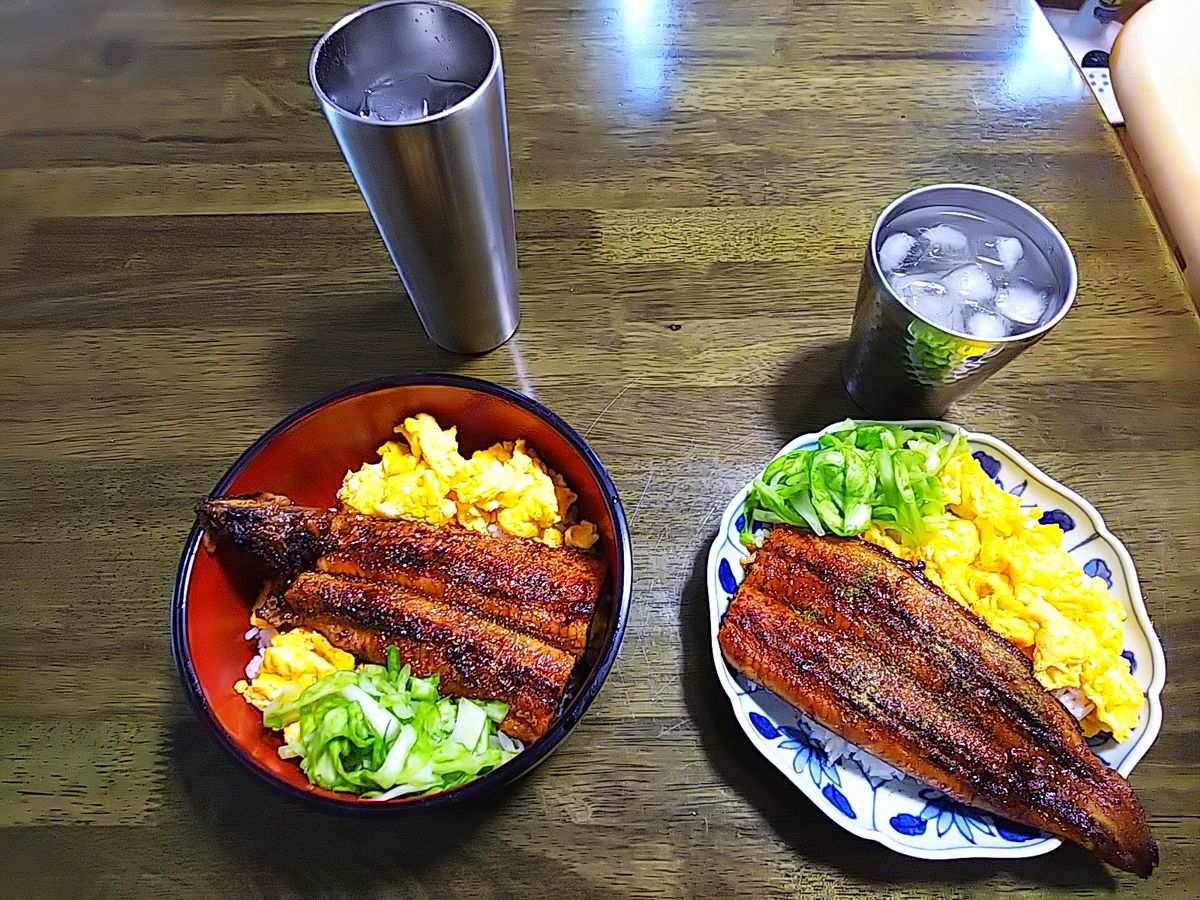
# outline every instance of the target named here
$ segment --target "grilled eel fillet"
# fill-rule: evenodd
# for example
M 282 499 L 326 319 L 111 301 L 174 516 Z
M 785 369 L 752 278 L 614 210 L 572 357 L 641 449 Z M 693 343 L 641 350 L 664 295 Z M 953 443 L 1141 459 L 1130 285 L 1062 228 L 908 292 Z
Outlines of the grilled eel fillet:
M 605 573 L 605 564 L 598 556 L 567 548 L 553 549 L 537 542 L 492 537 L 453 526 L 431 526 L 423 523 L 378 519 L 353 513 L 295 506 L 286 497 L 261 494 L 229 499 L 205 499 L 197 505 L 197 514 L 209 540 L 221 535 L 280 573 L 291 574 L 308 569 L 377 580 L 422 592 L 475 612 L 511 629 L 518 630 L 575 655 L 582 654 Z
M 859 540 L 821 537 L 786 526 L 775 526 L 757 554 L 720 627 L 718 640 L 727 660 L 744 675 L 765 686 L 835 733 L 960 801 L 1074 841 L 1119 868 L 1147 877 L 1159 858 L 1141 804 L 1128 783 L 1089 751 L 1072 716 L 1035 680 L 1031 664 L 1020 651 L 909 566 L 887 552 Z
M 499 728 L 522 741 L 534 741 L 549 728 L 577 658 L 528 635 L 515 632 L 461 608 L 397 585 L 321 573 L 301 573 L 282 592 L 268 584 L 255 608 L 255 614 L 274 625 L 298 626 L 318 631 L 337 646 L 371 662 L 386 663 L 387 648 L 393 644 L 418 677 L 439 674 L 439 689 L 451 695 L 506 702 L 510 708 Z

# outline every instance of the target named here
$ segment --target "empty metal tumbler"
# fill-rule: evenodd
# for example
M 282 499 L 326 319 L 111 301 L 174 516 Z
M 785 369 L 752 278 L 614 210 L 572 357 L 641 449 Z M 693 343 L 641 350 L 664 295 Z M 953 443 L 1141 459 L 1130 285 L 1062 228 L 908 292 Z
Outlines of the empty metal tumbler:
M 316 94 L 426 332 L 433 341 L 452 352 L 479 353 L 493 349 L 511 337 L 519 322 L 515 229 L 500 47 L 496 36 L 484 20 L 468 9 L 440 0 L 398 0 L 367 6 L 338 21 L 314 46 L 309 73 Z
M 1076 265 L 1067 243 L 1053 225 L 1032 207 L 1004 193 L 983 187 L 963 184 L 942 184 L 917 189 L 898 198 L 878 217 L 870 237 L 856 305 L 850 342 L 842 364 L 846 390 L 861 408 L 878 418 L 939 417 L 953 400 L 972 389 L 1039 340 L 1065 316 L 1074 299 L 1077 282 Z M 914 311 L 901 300 L 880 263 L 880 249 L 892 223 L 903 214 L 917 210 L 944 207 L 962 210 L 1003 223 L 1039 249 L 1057 281 L 1057 294 L 1035 328 L 1002 337 L 983 337 L 945 326 Z

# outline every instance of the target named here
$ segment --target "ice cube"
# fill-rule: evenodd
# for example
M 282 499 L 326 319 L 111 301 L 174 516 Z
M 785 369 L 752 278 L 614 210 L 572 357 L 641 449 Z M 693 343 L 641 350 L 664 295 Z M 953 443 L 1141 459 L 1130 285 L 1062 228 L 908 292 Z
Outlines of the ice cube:
M 966 253 L 968 245 L 967 236 L 961 231 L 946 224 L 939 224 L 923 231 L 922 236 L 933 253 L 940 256 L 960 256 Z
M 1013 282 L 996 299 L 996 309 L 1013 322 L 1023 325 L 1033 325 L 1041 319 L 1049 305 L 1046 294 L 1022 282 Z
M 898 232 L 890 235 L 885 239 L 879 250 L 878 256 L 881 267 L 886 272 L 892 272 L 900 267 L 913 249 L 917 242 L 915 238 L 906 232 Z
M 949 294 L 944 286 L 921 275 L 893 276 L 892 284 L 907 306 L 920 316 L 938 326 L 956 331 L 962 331 L 962 315 L 961 308 Z
M 990 301 L 996 296 L 996 288 L 985 270 L 975 262 L 954 269 L 941 279 L 951 295 L 968 302 L 981 303 Z
M 933 284 L 936 282 L 931 282 L 929 275 L 921 273 L 911 273 L 905 274 L 893 273 L 888 276 L 889 282 L 897 294 L 903 297 L 908 287 L 919 282 L 926 284 Z
M 947 294 L 924 288 L 911 289 L 908 299 L 908 306 L 924 319 L 940 327 L 953 331 L 963 331 L 962 308 Z
M 966 331 L 973 336 L 988 340 L 1000 338 L 1007 336 L 1009 332 L 1008 324 L 1003 317 L 987 312 L 976 312 L 966 319 Z
M 1006 271 L 1011 271 L 1020 261 L 1024 255 L 1024 249 L 1022 243 L 1017 237 L 997 237 L 995 242 L 996 252 L 1001 264 Z
M 903 299 L 907 301 L 917 293 L 930 292 L 944 296 L 947 292 L 943 285 L 931 279 L 930 275 L 922 273 L 912 273 L 910 274 L 894 274 L 890 276 L 889 281 L 895 292 Z

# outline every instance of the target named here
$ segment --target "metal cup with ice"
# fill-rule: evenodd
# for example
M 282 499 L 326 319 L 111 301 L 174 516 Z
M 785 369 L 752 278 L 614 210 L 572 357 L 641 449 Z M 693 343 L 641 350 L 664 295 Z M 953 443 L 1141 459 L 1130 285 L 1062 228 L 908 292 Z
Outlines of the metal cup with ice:
M 842 365 L 847 390 L 864 411 L 880 417 L 940 416 L 954 399 L 973 388 L 1044 336 L 1068 312 L 1076 292 L 1077 272 L 1069 247 L 1054 226 L 1033 208 L 1002 192 L 974 185 L 948 184 L 917 189 L 895 200 L 877 219 L 867 250 L 849 347 Z M 896 222 L 916 221 L 924 211 L 947 211 L 954 224 L 940 221 L 901 231 Z

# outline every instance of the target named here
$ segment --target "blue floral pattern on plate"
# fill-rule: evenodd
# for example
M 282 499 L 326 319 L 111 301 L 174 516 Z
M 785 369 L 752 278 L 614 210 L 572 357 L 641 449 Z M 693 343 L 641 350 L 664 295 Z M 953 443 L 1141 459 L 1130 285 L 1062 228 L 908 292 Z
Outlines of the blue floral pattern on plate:
M 731 566 L 729 561 L 722 559 L 718 568 L 718 577 L 722 586 L 728 594 L 733 594 L 737 589 L 738 582 L 733 575 Z
M 1110 590 L 1113 585 L 1113 575 L 1111 570 L 1105 561 L 1099 558 L 1093 558 L 1083 565 L 1083 570 L 1085 574 L 1091 577 L 1097 577 L 1103 579 Z
M 1072 531 L 1075 527 L 1074 519 L 1062 509 L 1047 509 L 1042 515 L 1039 521 L 1041 525 L 1057 525 L 1065 532 Z
M 795 773 L 806 773 L 813 784 L 838 812 L 851 819 L 857 818 L 852 806 L 840 789 L 841 775 L 839 767 L 829 762 L 827 754 L 821 746 L 813 741 L 807 719 L 798 716 L 795 726 L 783 725 L 777 726 L 763 715 L 751 711 L 749 718 L 752 725 L 767 740 L 779 739 L 778 748 L 785 751 L 793 751 L 792 768 Z
M 747 551 L 740 542 L 745 489 L 730 502 L 709 556 L 708 583 L 714 665 L 742 728 L 758 750 L 834 821 L 854 834 L 876 840 L 900 852 L 926 858 L 1033 856 L 1057 848 L 1059 840 L 966 806 L 909 778 L 886 778 L 854 755 L 832 760 L 813 736 L 814 725 L 791 705 L 735 672 L 724 661 L 715 638 L 719 621 L 744 574 L 742 563 Z M 1161 648 L 1145 613 L 1134 567 L 1122 545 L 1107 531 L 1099 514 L 1083 500 L 1036 469 L 1009 446 L 986 435 L 968 434 L 972 455 L 1001 488 L 1020 498 L 1023 507 L 1040 509 L 1042 521 L 1062 528 L 1064 545 L 1089 576 L 1102 578 L 1127 612 L 1124 655 L 1148 700 L 1134 734 L 1118 745 L 1107 732 L 1091 737 L 1087 743 L 1108 764 L 1126 776 L 1152 743 L 1162 723 L 1159 697 L 1165 669 Z M 796 439 L 779 452 L 816 443 L 817 433 Z
M 951 799 L 931 788 L 923 788 L 917 793 L 927 802 L 919 814 L 900 813 L 889 819 L 889 826 L 897 832 L 912 837 L 925 834 L 928 826 L 932 824 L 938 837 L 945 837 L 953 827 L 964 840 L 977 845 L 977 836 L 996 836 L 1013 843 L 1022 843 L 1044 836 L 1039 831 L 990 815 Z

